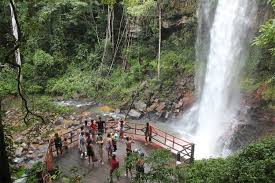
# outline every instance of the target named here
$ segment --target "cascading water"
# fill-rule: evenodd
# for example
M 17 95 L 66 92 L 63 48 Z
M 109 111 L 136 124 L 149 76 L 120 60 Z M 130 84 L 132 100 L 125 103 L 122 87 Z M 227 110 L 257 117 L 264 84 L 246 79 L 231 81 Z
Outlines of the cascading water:
M 198 62 L 205 62 L 200 69 L 198 80 L 198 100 L 191 109 L 187 111 L 182 121 L 183 125 L 182 130 L 186 133 L 192 133 L 192 138 L 196 145 L 195 154 L 195 158 L 205 158 L 211 156 L 219 156 L 226 155 L 227 150 L 224 146 L 227 142 L 220 139 L 230 139 L 224 137 L 233 124 L 239 109 L 239 97 L 238 80 L 240 72 L 246 56 L 246 49 L 251 39 L 253 22 L 256 15 L 256 4 L 255 0 L 221 0 L 217 1 L 205 0 L 201 0 L 200 7 L 203 11 L 199 12 L 199 21 L 206 21 L 206 23 L 199 22 L 199 29 L 204 29 L 198 31 L 198 35 L 197 48 L 199 48 L 197 55 Z M 212 19 L 210 13 L 215 11 L 213 22 L 204 20 L 208 12 L 208 19 Z M 203 33 L 209 36 L 205 40 L 201 39 Z M 209 44 L 202 43 L 207 40 Z M 202 55 L 207 56 L 205 59 Z M 202 47 L 200 44 L 204 44 Z

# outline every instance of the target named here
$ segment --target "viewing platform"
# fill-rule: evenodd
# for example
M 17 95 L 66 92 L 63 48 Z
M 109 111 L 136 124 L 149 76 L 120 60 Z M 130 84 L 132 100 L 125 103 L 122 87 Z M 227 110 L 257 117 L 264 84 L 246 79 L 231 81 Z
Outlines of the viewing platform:
M 56 181 L 51 180 L 49 173 L 57 167 L 63 175 L 61 177 L 71 177 L 75 175 L 79 175 L 82 182 L 101 183 L 109 182 L 109 165 L 106 151 L 104 146 L 104 164 L 97 162 L 93 164 L 88 164 L 88 160 L 81 159 L 78 147 L 78 141 L 80 129 L 80 125 L 73 130 L 60 135 L 62 139 L 66 138 L 70 148 L 61 155 L 57 156 L 55 147 L 53 142 L 49 143 L 48 149 L 45 158 L 45 170 L 43 174 L 43 178 L 45 183 L 56 182 L 62 182 L 62 178 L 60 180 Z M 159 148 L 164 148 L 170 150 L 175 156 L 179 158 L 182 163 L 191 163 L 194 159 L 194 144 L 185 140 L 183 140 L 167 133 L 153 126 L 152 135 L 152 142 L 147 145 L 145 143 L 145 124 L 127 122 L 124 126 L 124 132 L 126 136 L 131 136 L 134 140 L 132 147 L 132 149 L 139 149 L 145 154 L 145 158 L 153 150 Z M 120 167 L 124 167 L 124 162 L 126 155 L 126 149 L 125 140 L 121 139 L 117 145 L 118 149 L 116 153 L 118 159 L 120 163 Z M 112 132 L 118 128 L 118 121 L 107 121 L 106 124 L 107 133 Z M 121 172 L 120 183 L 127 183 L 131 182 L 131 179 L 124 176 L 125 172 Z M 94 149 L 96 157 L 98 158 L 98 148 L 95 144 Z

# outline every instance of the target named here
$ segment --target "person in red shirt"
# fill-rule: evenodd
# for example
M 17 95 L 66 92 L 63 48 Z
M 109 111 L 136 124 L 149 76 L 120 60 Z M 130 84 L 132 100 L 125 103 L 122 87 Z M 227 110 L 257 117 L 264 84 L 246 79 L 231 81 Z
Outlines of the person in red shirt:
M 112 160 L 110 162 L 110 182 L 113 182 L 113 172 L 117 170 L 118 170 L 119 166 L 119 162 L 116 158 L 116 156 L 114 153 L 112 156 Z M 117 173 L 116 177 L 117 175 L 117 179 L 119 182 L 119 176 Z
M 91 120 L 91 125 L 90 125 L 92 137 L 93 142 L 96 142 L 96 138 L 97 128 L 96 121 L 95 120 Z

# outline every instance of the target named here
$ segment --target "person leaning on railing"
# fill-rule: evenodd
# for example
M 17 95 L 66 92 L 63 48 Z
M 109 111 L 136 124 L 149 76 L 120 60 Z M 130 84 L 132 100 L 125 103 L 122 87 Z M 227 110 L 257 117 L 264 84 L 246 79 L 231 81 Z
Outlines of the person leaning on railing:
M 62 141 L 61 137 L 59 137 L 58 133 L 55 133 L 55 135 L 54 142 L 57 154 L 58 156 L 60 150 L 61 155 L 62 153 Z
M 152 139 L 152 134 L 153 128 L 147 121 L 145 129 L 145 137 L 146 145 L 148 142 L 148 138 L 150 143 Z

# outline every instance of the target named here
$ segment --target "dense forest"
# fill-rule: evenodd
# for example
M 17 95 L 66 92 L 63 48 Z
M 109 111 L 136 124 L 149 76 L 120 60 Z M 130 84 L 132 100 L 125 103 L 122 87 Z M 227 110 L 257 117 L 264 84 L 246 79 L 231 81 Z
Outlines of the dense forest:
M 20 48 L 22 59 L 22 74 L 25 93 L 43 95 L 71 97 L 77 94 L 94 98 L 98 100 L 113 104 L 126 101 L 142 82 L 146 81 L 147 85 L 155 95 L 168 96 L 174 89 L 178 80 L 191 79 L 187 81 L 191 84 L 194 75 L 196 28 L 196 1 L 161 1 L 159 5 L 154 1 L 147 1 L 143 4 L 136 1 L 119 1 L 121 2 L 111 1 L 38 1 L 16 2 L 18 21 L 21 35 Z M 250 93 L 265 85 L 266 89 L 262 94 L 269 107 L 274 99 L 272 94 L 273 86 L 274 57 L 272 20 L 268 20 L 261 28 L 261 34 L 250 48 L 254 50 L 245 68 L 242 84 L 243 92 Z M 3 18 L 1 24 L 1 53 L 3 60 L 6 52 L 15 44 L 11 31 L 11 21 L 9 8 L 2 8 L 1 13 Z M 4 67 L 1 73 L 1 87 L 1 94 L 16 94 L 16 74 L 13 69 Z M 272 10 L 266 6 L 266 2 L 259 0 L 260 13 L 265 13 L 270 17 Z M 161 35 L 159 35 L 159 8 L 161 8 Z M 159 49 L 160 51 L 160 66 L 158 75 L 158 62 Z M 195 86 L 189 85 L 188 90 L 193 90 Z M 6 7 L 4 0 L 2 7 Z M 160 49 L 158 45 L 160 41 Z
M 9 177 L 9 165 L 13 179 L 21 177 L 23 168 L 12 161 L 18 153 L 15 151 L 30 139 L 47 138 L 54 133 L 55 126 L 60 120 L 61 115 L 65 120 L 80 119 L 75 109 L 71 107 L 55 105 L 53 101 L 88 99 L 97 103 L 107 105 L 114 109 L 118 109 L 127 116 L 131 108 L 135 108 L 132 118 L 148 118 L 163 121 L 179 119 L 196 98 L 196 85 L 197 59 L 196 50 L 199 49 L 197 40 L 198 28 L 197 10 L 199 0 L 42 0 L 1 0 L 0 5 L 0 123 L 1 174 L 3 167 Z M 258 122 L 245 125 L 235 140 L 236 149 L 243 148 L 249 143 L 264 136 L 273 136 L 248 147 L 236 155 L 223 159 L 213 159 L 197 161 L 193 164 L 176 169 L 159 169 L 167 165 L 162 161 L 157 161 L 152 154 L 151 165 L 158 168 L 148 174 L 149 180 L 159 182 L 169 182 L 173 180 L 179 182 L 273 182 L 275 178 L 274 168 L 275 79 L 275 0 L 257 0 L 259 18 L 253 31 L 254 33 L 240 78 L 240 87 L 242 98 L 242 103 L 251 107 L 251 119 Z M 18 28 L 18 38 L 12 33 L 12 11 Z M 25 131 L 24 138 L 19 140 L 17 135 Z M 158 171 L 163 179 L 157 179 Z M 213 8 L 218 1 L 212 0 Z M 237 170 L 243 170 L 243 174 L 239 175 Z M 22 61 L 18 63 L 18 53 Z M 243 141 L 236 139 L 243 136 Z M 155 160 L 158 164 L 153 164 Z

